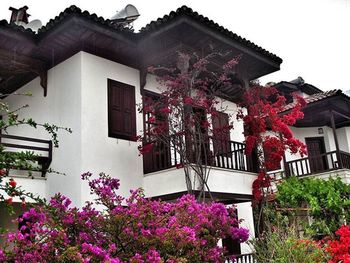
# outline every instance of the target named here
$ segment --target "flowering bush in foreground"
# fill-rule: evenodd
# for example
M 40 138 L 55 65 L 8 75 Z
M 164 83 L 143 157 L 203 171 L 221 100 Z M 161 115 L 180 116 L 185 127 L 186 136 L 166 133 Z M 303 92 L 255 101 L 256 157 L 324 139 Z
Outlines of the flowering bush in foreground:
M 332 255 L 332 260 L 328 262 L 331 263 L 336 263 L 340 262 L 345 263 L 350 263 L 350 230 L 349 226 L 341 226 L 335 233 L 339 236 L 339 240 L 334 240 L 329 242 L 328 245 L 327 251 Z
M 173 203 L 167 203 L 144 198 L 141 190 L 131 191 L 131 195 L 128 199 L 124 199 L 116 193 L 119 187 L 119 180 L 101 173 L 98 178 L 92 179 L 91 173 L 84 173 L 81 178 L 88 181 L 92 192 L 96 197 L 94 203 L 87 203 L 81 210 L 70 206 L 71 201 L 59 193 L 51 199 L 49 204 L 31 208 L 19 219 L 22 226 L 18 232 L 7 234 L 7 243 L 0 251 L 0 262 L 108 262 L 112 263 L 121 262 L 144 263 L 167 262 L 171 263 L 180 262 L 224 262 L 223 249 L 217 246 L 220 238 L 230 237 L 240 242 L 246 241 L 248 237 L 248 230 L 236 227 L 237 223 L 232 210 L 219 203 L 198 203 L 192 195 L 185 195 Z M 93 205 L 102 205 L 105 210 L 96 210 Z

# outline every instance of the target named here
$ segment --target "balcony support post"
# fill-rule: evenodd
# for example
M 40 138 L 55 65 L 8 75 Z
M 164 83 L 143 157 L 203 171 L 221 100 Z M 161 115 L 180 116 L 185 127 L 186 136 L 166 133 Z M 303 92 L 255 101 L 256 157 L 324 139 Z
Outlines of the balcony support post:
M 285 171 L 285 176 L 288 177 L 291 175 L 290 170 L 288 164 L 286 160 L 286 156 L 284 151 L 282 158 L 284 171 Z M 283 136 L 282 138 L 282 133 L 279 133 L 279 137 L 282 142 Z
M 333 133 L 334 140 L 336 149 L 336 153 L 338 165 L 338 168 L 342 168 L 343 167 L 340 153 L 339 144 L 336 131 L 336 127 L 334 117 L 334 112 L 331 110 L 329 110 L 330 114 L 330 120 Z

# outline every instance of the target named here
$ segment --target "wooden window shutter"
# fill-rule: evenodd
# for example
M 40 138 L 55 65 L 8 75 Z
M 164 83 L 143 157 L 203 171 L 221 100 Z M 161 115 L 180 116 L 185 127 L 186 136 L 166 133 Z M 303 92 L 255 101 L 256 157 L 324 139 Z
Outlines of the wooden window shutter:
M 130 85 L 113 80 L 108 79 L 108 129 L 109 137 L 113 137 L 122 139 L 136 141 L 136 111 L 135 106 L 135 87 Z
M 214 154 L 221 154 L 230 152 L 230 136 L 229 119 L 229 115 L 223 112 L 216 112 L 216 117 L 215 115 L 212 119 L 213 132 L 214 144 L 213 142 L 214 150 Z

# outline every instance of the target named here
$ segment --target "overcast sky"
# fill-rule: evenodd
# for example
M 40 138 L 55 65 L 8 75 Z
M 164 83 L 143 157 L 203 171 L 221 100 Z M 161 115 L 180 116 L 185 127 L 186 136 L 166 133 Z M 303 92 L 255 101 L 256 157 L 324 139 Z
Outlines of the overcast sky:
M 223 26 L 243 37 L 250 40 L 282 58 L 283 62 L 280 71 L 266 76 L 260 80 L 263 84 L 270 81 L 291 80 L 299 76 L 303 77 L 305 81 L 318 87 L 323 90 L 338 89 L 349 90 L 350 62 L 350 0 L 233 0 L 221 1 L 189 0 L 185 1 L 177 0 L 168 1 L 164 0 L 123 0 L 117 1 L 101 0 L 97 1 L 77 0 L 73 1 L 63 0 L 50 1 L 36 0 L 27 1 L 21 0 L 0 0 L 0 19 L 9 19 L 10 15 L 9 6 L 18 8 L 24 5 L 29 6 L 30 19 L 40 19 L 44 24 L 57 15 L 67 7 L 73 4 L 83 9 L 109 19 L 116 11 L 121 9 L 129 3 L 135 5 L 141 15 L 134 25 L 136 31 L 151 21 L 166 14 L 185 4 L 201 14 L 208 17 Z

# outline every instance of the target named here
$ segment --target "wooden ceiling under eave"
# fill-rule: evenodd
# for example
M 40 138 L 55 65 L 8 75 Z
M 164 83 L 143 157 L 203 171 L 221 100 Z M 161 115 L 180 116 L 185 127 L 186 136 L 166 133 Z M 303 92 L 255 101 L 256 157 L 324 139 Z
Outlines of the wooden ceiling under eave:
M 1 21 L 0 26 L 0 93 L 4 95 L 9 94 L 13 92 L 39 75 L 41 79 L 41 84 L 45 91 L 47 84 L 46 65 L 45 61 L 40 60 L 31 56 L 36 48 L 35 37 L 33 33 L 24 29 L 14 25 L 10 25 L 5 21 Z

